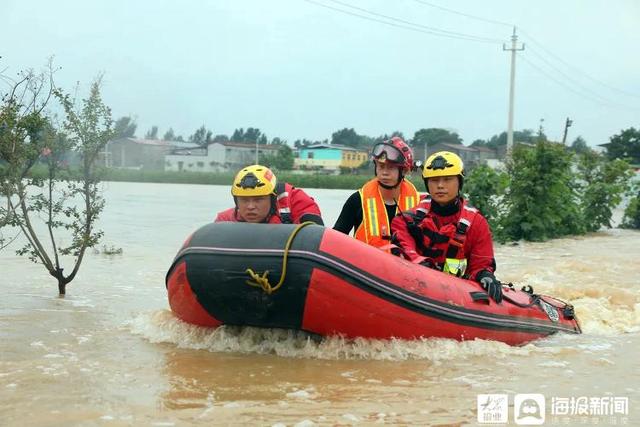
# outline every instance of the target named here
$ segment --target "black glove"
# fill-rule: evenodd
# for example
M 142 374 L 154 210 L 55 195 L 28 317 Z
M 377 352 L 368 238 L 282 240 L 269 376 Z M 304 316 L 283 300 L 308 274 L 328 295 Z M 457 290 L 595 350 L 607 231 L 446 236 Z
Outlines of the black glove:
M 437 268 L 435 263 L 432 259 L 428 258 L 419 263 L 419 265 L 423 266 L 428 268 L 435 269 Z
M 481 285 L 488 294 L 493 299 L 499 304 L 502 300 L 502 284 L 496 278 L 494 274 L 486 270 L 483 270 L 477 274 L 476 279 Z

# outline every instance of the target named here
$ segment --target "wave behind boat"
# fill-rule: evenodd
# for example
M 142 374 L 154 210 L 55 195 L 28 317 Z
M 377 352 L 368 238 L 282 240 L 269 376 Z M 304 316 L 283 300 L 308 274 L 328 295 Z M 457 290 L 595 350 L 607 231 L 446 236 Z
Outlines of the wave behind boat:
M 530 285 L 536 293 L 549 295 L 573 304 L 583 332 L 587 335 L 602 335 L 609 336 L 640 331 L 640 282 L 637 276 L 637 258 L 635 244 L 638 240 L 638 232 L 629 230 L 613 229 L 603 233 L 593 233 L 589 235 L 555 240 L 547 242 L 531 242 L 521 243 L 516 246 L 496 246 L 496 259 L 501 260 L 497 275 L 504 281 L 517 283 L 519 286 Z

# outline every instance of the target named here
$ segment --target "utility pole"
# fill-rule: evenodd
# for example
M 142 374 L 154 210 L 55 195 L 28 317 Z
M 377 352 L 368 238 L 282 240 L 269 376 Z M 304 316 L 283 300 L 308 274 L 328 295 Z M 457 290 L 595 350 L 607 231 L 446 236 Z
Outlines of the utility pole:
M 259 153 L 258 138 L 256 138 L 256 142 L 255 157 L 255 163 L 256 165 L 259 164 Z
M 567 117 L 566 119 L 563 137 L 562 142 L 563 145 L 566 145 L 566 141 L 568 129 L 573 123 L 573 121 L 569 118 Z
M 513 126 L 514 104 L 515 80 L 516 51 L 523 51 L 525 47 L 523 43 L 521 48 L 517 48 L 517 42 L 516 27 L 514 27 L 512 36 L 511 37 L 511 47 L 507 48 L 505 44 L 503 44 L 503 51 L 511 51 L 511 64 L 510 81 L 509 104 L 507 139 L 507 157 L 509 157 L 513 146 Z
M 543 141 L 542 136 L 543 138 L 544 132 L 543 124 L 545 120 L 544 118 L 540 118 L 539 123 L 538 137 L 538 141 Z M 545 139 L 546 141 L 546 136 Z

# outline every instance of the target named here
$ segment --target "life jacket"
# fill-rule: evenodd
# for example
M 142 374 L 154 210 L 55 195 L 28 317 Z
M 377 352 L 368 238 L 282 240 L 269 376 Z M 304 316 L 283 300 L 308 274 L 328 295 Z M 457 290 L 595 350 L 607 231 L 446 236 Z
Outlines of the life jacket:
M 272 209 L 265 223 L 276 224 L 290 224 L 292 223 L 290 193 L 293 188 L 293 186 L 287 183 L 277 183 L 275 190 L 276 195 L 273 198 Z M 237 215 L 237 208 L 230 208 L 218 214 L 216 221 L 221 222 L 241 222 Z
M 389 246 L 391 238 L 390 221 L 388 217 L 386 207 L 380 191 L 379 183 L 377 179 L 372 179 L 366 183 L 359 191 L 361 199 L 363 218 L 361 223 L 354 233 L 355 238 L 370 245 L 380 248 Z M 419 199 L 419 194 L 414 185 L 406 180 L 402 180 L 400 187 L 400 193 L 396 212 L 408 210 L 416 206 Z M 390 248 L 384 250 L 390 251 Z
M 434 261 L 437 267 L 442 271 L 459 277 L 464 276 L 467 264 L 464 247 L 468 231 L 479 211 L 467 204 L 466 200 L 461 199 L 460 215 L 457 224 L 449 224 L 438 226 L 431 211 L 431 197 L 426 197 L 419 203 L 415 213 L 409 213 L 413 220 L 413 224 L 408 222 L 409 231 L 423 256 L 430 258 Z

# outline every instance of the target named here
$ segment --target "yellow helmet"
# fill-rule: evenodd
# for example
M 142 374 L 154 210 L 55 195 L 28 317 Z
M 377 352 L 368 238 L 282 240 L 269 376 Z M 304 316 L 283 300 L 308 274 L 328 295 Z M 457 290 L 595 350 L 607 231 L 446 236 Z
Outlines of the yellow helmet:
M 238 172 L 234 179 L 231 192 L 233 196 L 256 196 L 275 195 L 275 192 L 277 180 L 275 174 L 267 167 L 260 165 L 252 165 L 244 168 Z
M 459 176 L 464 179 L 464 167 L 462 159 L 454 153 L 447 151 L 441 151 L 433 154 L 428 157 L 425 162 L 422 175 L 424 179 L 443 176 Z

